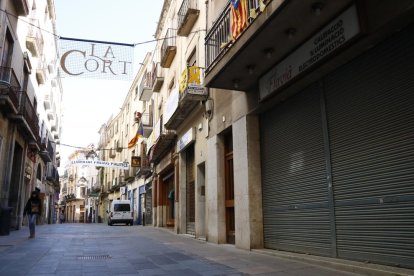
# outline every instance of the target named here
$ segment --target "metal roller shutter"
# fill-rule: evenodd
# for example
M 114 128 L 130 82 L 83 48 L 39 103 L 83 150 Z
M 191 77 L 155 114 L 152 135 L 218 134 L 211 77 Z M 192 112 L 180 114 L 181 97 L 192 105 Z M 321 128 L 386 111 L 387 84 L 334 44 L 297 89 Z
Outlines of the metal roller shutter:
M 326 77 L 325 84 L 328 123 L 329 131 L 335 204 L 337 247 L 339 257 L 378 262 L 409 267 L 414 267 L 414 50 L 414 28 L 410 27 L 362 56 Z
M 261 127 L 263 198 L 264 226 L 264 243 L 267 248 L 306 252 L 324 255 L 330 255 L 331 249 L 328 200 L 328 191 L 326 179 L 324 152 L 319 93 L 317 86 L 312 86 L 284 103 L 261 115 Z

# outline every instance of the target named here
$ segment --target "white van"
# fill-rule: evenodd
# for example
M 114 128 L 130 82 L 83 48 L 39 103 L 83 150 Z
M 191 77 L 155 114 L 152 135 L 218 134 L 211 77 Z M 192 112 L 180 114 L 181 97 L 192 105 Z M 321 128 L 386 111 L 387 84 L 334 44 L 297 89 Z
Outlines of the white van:
M 130 200 L 113 200 L 109 211 L 107 211 L 108 215 L 108 225 L 112 226 L 113 224 L 120 223 L 124 223 L 127 225 L 133 225 L 133 213 Z

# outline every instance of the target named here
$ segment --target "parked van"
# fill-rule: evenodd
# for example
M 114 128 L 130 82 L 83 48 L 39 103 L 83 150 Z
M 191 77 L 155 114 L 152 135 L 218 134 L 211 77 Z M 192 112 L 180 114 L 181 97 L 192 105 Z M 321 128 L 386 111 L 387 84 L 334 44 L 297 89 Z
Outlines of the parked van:
M 113 224 L 120 223 L 124 223 L 127 225 L 133 225 L 133 213 L 130 200 L 113 200 L 109 211 L 107 211 L 108 215 L 108 225 L 112 226 Z

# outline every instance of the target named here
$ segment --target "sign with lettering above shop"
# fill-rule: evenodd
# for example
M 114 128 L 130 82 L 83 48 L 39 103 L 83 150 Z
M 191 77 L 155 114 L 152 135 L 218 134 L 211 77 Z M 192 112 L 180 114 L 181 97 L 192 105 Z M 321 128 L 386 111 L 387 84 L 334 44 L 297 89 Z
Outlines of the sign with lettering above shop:
M 359 23 L 357 10 L 355 6 L 351 6 L 341 14 L 285 58 L 275 66 L 259 80 L 260 100 L 264 99 L 270 95 L 282 89 L 296 77 L 300 75 L 320 62 L 326 57 L 344 45 L 361 32 Z

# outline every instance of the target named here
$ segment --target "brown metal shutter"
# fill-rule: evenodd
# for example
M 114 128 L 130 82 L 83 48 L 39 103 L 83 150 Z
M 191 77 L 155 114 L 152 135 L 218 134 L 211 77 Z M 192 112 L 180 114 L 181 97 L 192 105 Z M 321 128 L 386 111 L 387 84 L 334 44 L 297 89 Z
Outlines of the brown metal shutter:
M 320 106 L 320 94 L 315 84 L 262 115 L 260 123 L 261 132 L 263 200 L 264 226 L 264 243 L 266 248 L 278 249 L 312 253 L 324 255 L 331 255 L 331 238 L 328 201 L 328 186 L 326 180 L 323 137 Z
M 338 257 L 366 260 L 410 267 L 414 267 L 414 50 L 414 28 L 410 27 L 325 78 L 325 85 L 334 189 Z

